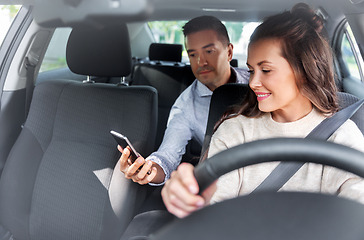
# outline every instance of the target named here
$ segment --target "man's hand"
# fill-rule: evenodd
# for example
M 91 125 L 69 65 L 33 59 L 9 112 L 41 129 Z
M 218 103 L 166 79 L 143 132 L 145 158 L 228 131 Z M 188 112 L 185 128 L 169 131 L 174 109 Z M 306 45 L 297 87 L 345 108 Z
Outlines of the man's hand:
M 129 146 L 124 149 L 120 146 L 118 146 L 118 149 L 122 154 L 119 160 L 120 162 L 120 171 L 124 173 L 126 178 L 138 183 L 142 185 L 152 182 L 156 176 L 158 171 L 155 163 L 151 161 L 147 161 L 142 157 L 138 157 L 133 164 L 132 162 L 131 164 L 130 158 L 129 160 L 130 152 Z
M 212 184 L 209 188 L 204 191 L 203 196 L 198 195 L 199 190 L 197 182 L 193 174 L 194 167 L 190 164 L 186 163 L 182 163 L 172 174 L 170 179 L 166 183 L 162 190 L 162 197 L 166 207 L 169 212 L 180 218 L 182 218 L 199 209 L 208 204 L 212 196 L 216 189 L 216 183 Z

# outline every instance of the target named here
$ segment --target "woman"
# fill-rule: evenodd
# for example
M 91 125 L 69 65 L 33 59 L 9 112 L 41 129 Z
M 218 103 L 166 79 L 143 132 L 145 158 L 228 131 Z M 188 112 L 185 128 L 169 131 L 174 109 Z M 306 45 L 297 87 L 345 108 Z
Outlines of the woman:
M 209 150 L 208 158 L 219 152 L 240 144 L 261 139 L 280 137 L 304 137 L 325 118 L 330 116 L 338 110 L 331 51 L 329 45 L 322 35 L 323 21 L 305 4 L 300 3 L 294 6 L 291 11 L 269 17 L 258 27 L 252 35 L 249 43 L 247 64 L 250 74 L 249 86 L 251 90 L 240 108 L 226 114 L 217 125 L 218 127 L 212 138 Z M 186 164 L 182 164 L 166 183 L 162 191 L 162 196 L 167 209 L 178 217 L 183 217 L 205 205 L 252 192 L 272 171 L 278 165 L 278 161 L 250 166 L 236 170 L 223 176 L 203 193 L 203 197 L 197 195 L 198 187 L 193 175 L 193 166 Z M 354 199 L 364 203 L 364 181 L 355 175 L 327 166 L 310 163 L 306 163 L 281 189 L 281 191 L 305 191 L 335 194 Z M 364 138 L 360 131 L 352 121 L 348 120 L 330 137 L 330 141 L 342 144 L 364 151 Z

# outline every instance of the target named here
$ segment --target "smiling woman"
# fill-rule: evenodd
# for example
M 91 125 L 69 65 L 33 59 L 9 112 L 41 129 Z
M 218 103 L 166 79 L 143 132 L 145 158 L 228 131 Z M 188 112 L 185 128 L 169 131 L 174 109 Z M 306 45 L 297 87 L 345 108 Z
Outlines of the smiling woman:
M 257 97 L 258 105 L 259 110 L 263 112 L 271 112 L 273 120 L 280 122 L 292 122 L 301 118 L 311 112 L 312 108 L 310 100 L 302 94 L 297 85 L 294 72 L 289 63 L 282 55 L 281 51 L 283 43 L 278 40 L 266 39 L 250 44 L 247 64 L 249 68 L 250 76 L 250 80 L 249 85 Z
M 209 159 L 218 153 L 238 145 L 263 139 L 289 137 L 304 138 L 319 124 L 326 118 L 336 112 L 338 108 L 332 62 L 331 50 L 326 39 L 322 36 L 323 20 L 313 12 L 307 4 L 296 4 L 292 10 L 266 18 L 262 24 L 257 27 L 250 39 L 248 50 L 248 65 L 251 76 L 249 85 L 250 89 L 244 101 L 233 110 L 226 112 L 224 116 L 216 126 L 217 130 L 212 137 L 208 153 Z M 179 217 L 183 217 L 209 203 L 214 203 L 242 195 L 250 194 L 277 166 L 279 162 L 268 162 L 239 169 L 224 175 L 202 193 L 202 197 L 197 195 L 198 189 L 193 173 L 193 166 L 187 164 L 181 165 L 166 184 L 162 191 L 163 199 L 169 211 Z M 306 191 L 311 192 L 334 193 L 364 203 L 364 180 L 352 174 L 326 166 L 305 163 L 295 175 L 284 184 L 280 191 Z M 331 136 L 329 140 L 364 152 L 364 138 L 358 127 L 349 119 Z

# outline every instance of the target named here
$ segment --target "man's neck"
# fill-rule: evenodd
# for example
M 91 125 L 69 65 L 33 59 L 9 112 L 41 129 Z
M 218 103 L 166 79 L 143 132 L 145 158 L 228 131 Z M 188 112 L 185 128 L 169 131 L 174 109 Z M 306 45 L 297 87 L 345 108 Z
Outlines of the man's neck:
M 229 70 L 230 71 L 226 74 L 229 74 L 229 76 L 224 77 L 225 81 L 219 81 L 217 84 L 219 85 L 209 85 L 211 86 L 205 85 L 212 91 L 213 91 L 220 86 L 225 84 L 228 83 L 235 83 L 236 81 L 236 77 L 237 79 L 235 71 L 230 67 Z

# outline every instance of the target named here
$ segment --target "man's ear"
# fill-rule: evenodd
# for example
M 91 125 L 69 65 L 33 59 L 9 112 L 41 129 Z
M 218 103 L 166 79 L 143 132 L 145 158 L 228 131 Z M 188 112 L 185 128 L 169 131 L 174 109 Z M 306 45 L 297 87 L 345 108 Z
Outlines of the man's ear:
M 228 61 L 230 62 L 232 60 L 233 54 L 233 44 L 231 43 L 229 43 L 228 47 L 227 45 L 228 55 Z

